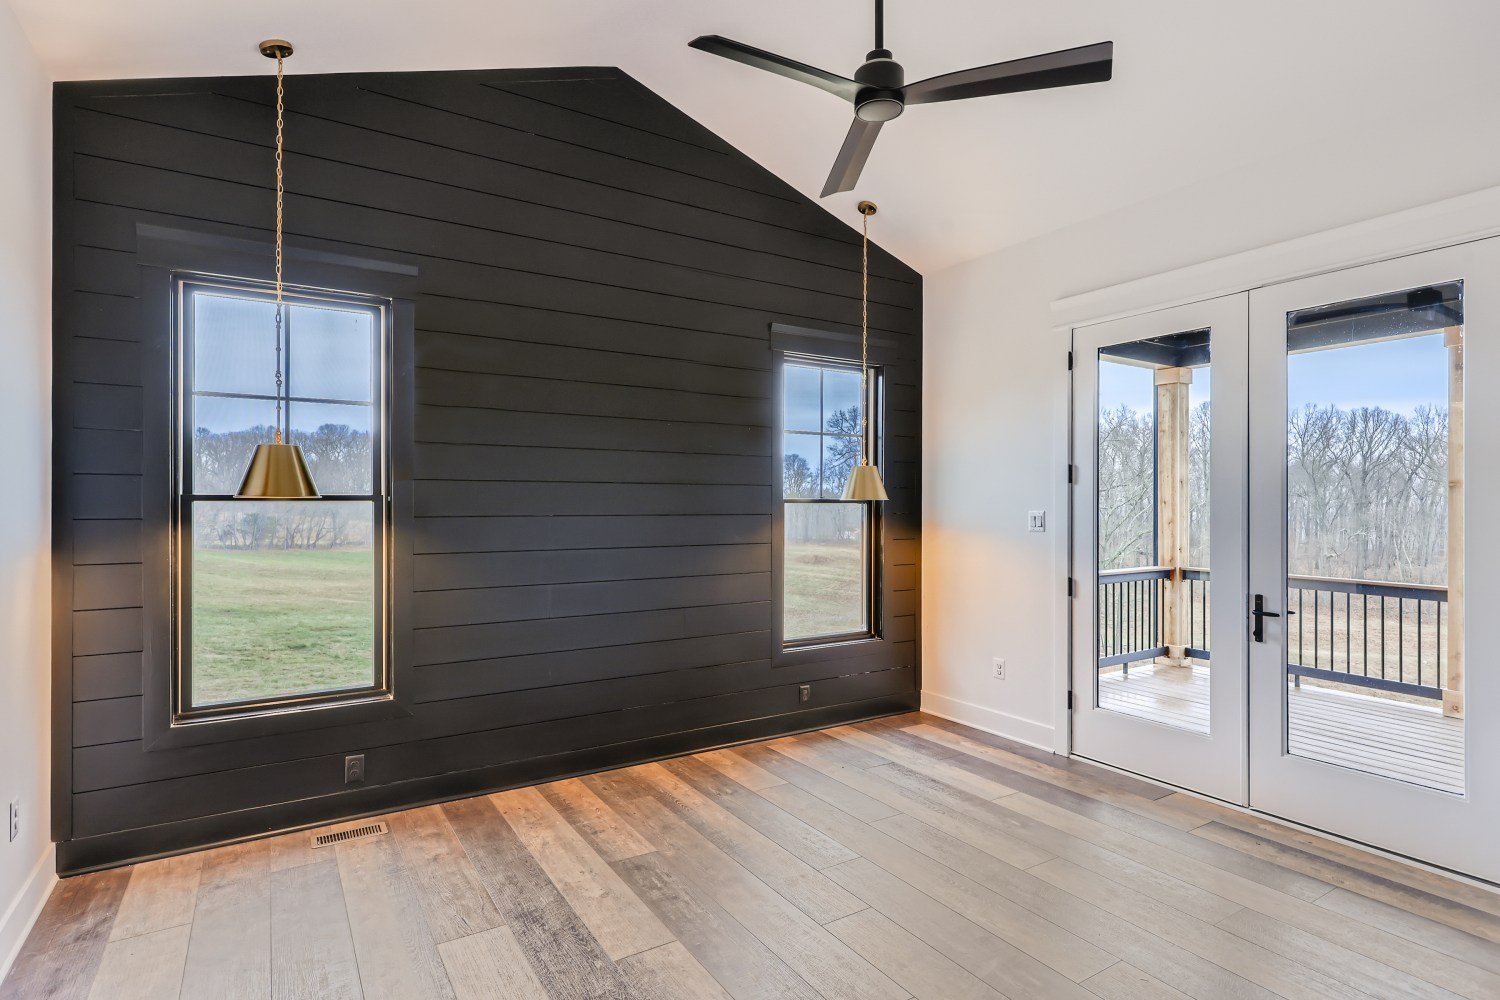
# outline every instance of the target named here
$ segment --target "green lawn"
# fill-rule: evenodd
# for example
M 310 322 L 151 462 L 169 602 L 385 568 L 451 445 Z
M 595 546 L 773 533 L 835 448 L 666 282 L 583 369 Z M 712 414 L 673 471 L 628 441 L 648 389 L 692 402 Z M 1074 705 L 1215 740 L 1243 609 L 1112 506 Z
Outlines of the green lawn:
M 369 549 L 229 551 L 203 548 L 193 554 L 192 676 L 195 705 L 369 685 L 373 676 L 374 602 L 372 559 Z
M 369 549 L 233 551 L 200 548 L 193 555 L 192 672 L 196 706 L 368 685 L 373 671 L 373 585 Z M 786 551 L 786 637 L 801 638 L 863 630 L 864 626 L 859 547 L 851 543 L 792 543 Z
M 791 639 L 856 632 L 864 629 L 864 601 L 861 582 L 861 551 L 856 543 L 788 543 L 785 557 L 785 637 Z

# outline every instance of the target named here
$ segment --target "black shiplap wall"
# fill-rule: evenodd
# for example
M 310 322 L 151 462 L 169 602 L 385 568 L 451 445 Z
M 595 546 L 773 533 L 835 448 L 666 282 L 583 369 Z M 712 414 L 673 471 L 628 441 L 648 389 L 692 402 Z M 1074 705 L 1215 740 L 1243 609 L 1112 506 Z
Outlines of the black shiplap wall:
M 917 696 L 920 324 L 920 276 L 878 249 L 872 253 L 872 329 L 891 346 L 887 370 L 884 643 L 772 663 L 777 375 L 767 327 L 774 321 L 852 334 L 860 318 L 857 234 L 616 69 L 583 69 L 288 78 L 288 245 L 394 262 L 416 268 L 411 509 L 393 528 L 411 541 L 411 568 L 393 581 L 411 607 L 411 717 L 176 749 L 148 749 L 143 738 L 143 649 L 165 649 L 166 636 L 148 636 L 158 581 L 143 579 L 143 547 L 165 527 L 143 520 L 168 442 L 142 433 L 152 375 L 143 369 L 170 335 L 167 317 L 142 316 L 137 237 L 141 225 L 197 230 L 264 244 L 271 225 L 272 82 L 268 77 L 59 85 L 56 91 L 55 832 L 65 870 L 914 706 Z M 370 782 L 354 792 L 342 786 L 342 754 L 366 752 Z M 812 703 L 798 705 L 797 684 L 812 681 Z

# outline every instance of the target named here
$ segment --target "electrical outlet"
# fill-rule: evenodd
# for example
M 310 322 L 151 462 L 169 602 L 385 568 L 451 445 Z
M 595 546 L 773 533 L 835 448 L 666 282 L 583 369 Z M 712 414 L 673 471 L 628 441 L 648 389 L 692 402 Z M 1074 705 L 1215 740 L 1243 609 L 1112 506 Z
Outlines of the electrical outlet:
M 8 812 L 8 842 L 15 842 L 20 836 L 20 823 L 21 807 L 20 798 L 10 801 Z
M 799 703 L 804 704 L 809 703 L 811 695 L 810 684 L 801 684 L 799 687 L 798 699 Z
M 1005 680 L 1005 675 L 1006 661 L 1002 658 L 993 658 L 993 666 L 992 670 L 994 679 L 999 680 Z
M 362 783 L 365 779 L 365 754 L 346 755 L 344 770 L 346 784 Z
M 1028 530 L 1031 532 L 1046 532 L 1046 512 L 1041 510 L 1028 511 Z

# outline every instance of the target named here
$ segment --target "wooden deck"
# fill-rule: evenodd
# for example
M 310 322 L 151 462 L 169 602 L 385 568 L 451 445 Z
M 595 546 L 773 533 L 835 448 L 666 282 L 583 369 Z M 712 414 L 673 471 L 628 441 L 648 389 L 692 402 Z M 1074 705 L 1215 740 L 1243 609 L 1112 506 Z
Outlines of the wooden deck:
M 1431 706 L 1361 693 L 1315 686 L 1305 680 L 1302 687 L 1290 690 L 1290 750 L 1298 755 L 1458 794 L 1464 793 L 1464 721 L 1444 717 L 1436 703 Z M 1100 674 L 1099 705 L 1107 709 L 1204 734 L 1209 732 L 1209 666 L 1184 668 L 1134 665 L 1127 676 L 1116 669 Z
M 312 850 L 305 831 L 68 879 L 58 884 L 0 992 L 0 1000 L 269 1000 L 273 998 L 756 1000 L 1222 1000 L 1500 997 L 1500 895 L 1123 775 L 923 715 L 914 714 L 390 814 L 388 834 Z

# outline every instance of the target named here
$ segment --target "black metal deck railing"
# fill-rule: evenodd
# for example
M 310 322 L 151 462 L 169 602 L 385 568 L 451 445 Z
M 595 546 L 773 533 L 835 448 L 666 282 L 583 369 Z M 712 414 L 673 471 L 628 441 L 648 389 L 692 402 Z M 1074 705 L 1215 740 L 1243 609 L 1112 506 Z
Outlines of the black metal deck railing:
M 1440 700 L 1446 678 L 1447 628 L 1447 591 L 1444 587 L 1291 575 L 1286 608 L 1288 671 L 1298 682 L 1304 677 Z M 1165 566 L 1100 572 L 1098 579 L 1098 667 L 1128 666 L 1166 654 L 1166 631 L 1163 620 L 1164 588 L 1174 572 Z M 1186 643 L 1191 659 L 1210 660 L 1210 577 L 1207 570 L 1192 568 L 1181 571 L 1186 603 Z
M 1447 675 L 1447 587 L 1302 576 L 1290 576 L 1287 609 L 1296 613 L 1287 623 L 1289 672 L 1297 677 L 1306 677 L 1440 700 Z
M 1121 664 L 1127 671 L 1130 664 L 1165 654 L 1161 613 L 1163 587 L 1173 571 L 1164 567 L 1147 567 L 1136 569 L 1100 571 L 1098 582 L 1098 603 L 1097 644 L 1100 668 Z

